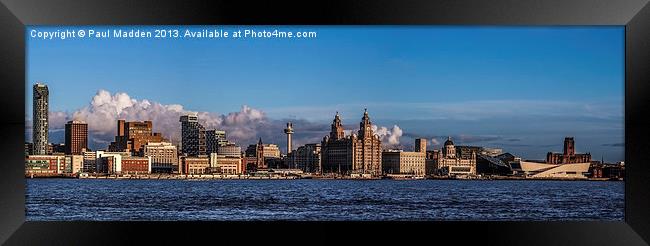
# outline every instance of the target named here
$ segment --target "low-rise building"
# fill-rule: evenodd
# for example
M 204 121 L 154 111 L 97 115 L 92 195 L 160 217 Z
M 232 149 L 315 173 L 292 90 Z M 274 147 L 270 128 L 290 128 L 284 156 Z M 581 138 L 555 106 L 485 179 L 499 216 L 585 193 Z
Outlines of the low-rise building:
M 152 171 L 152 164 L 151 157 L 138 157 L 132 156 L 130 157 L 122 158 L 121 169 L 120 174 L 130 174 L 151 173 Z
M 224 143 L 226 144 L 219 145 L 217 148 L 217 153 L 220 155 L 231 157 L 241 157 L 242 153 L 241 147 L 233 143 Z
M 143 147 L 143 157 L 151 157 L 152 163 L 152 173 L 178 173 L 179 168 L 178 163 L 178 152 L 177 147 L 167 142 L 148 142 Z
M 211 172 L 226 174 L 244 174 L 244 168 L 242 162 L 242 157 L 237 157 L 222 155 L 213 152 L 210 156 L 210 168 Z
M 25 173 L 43 173 L 58 174 L 65 173 L 66 167 L 67 165 L 65 156 L 61 155 L 30 155 L 26 157 L 25 164 Z
M 420 176 L 424 176 L 426 173 L 426 152 L 409 152 L 398 150 L 389 150 L 382 152 L 382 168 L 384 173 L 391 174 L 411 174 Z
M 73 173 L 77 173 L 82 170 L 83 162 L 83 156 L 79 155 L 28 155 L 25 160 L 25 173 L 45 173 L 54 174 Z
M 437 169 L 436 167 L 437 161 L 440 155 L 440 150 L 434 149 L 435 150 L 426 151 L 425 169 L 425 173 L 428 175 L 432 175 L 437 173 Z
M 308 144 L 304 145 L 293 151 L 287 156 L 288 164 L 288 168 L 295 168 L 303 170 L 303 172 L 312 173 L 321 173 L 321 146 L 320 142 L 315 144 Z
M 95 151 L 96 156 L 95 161 L 96 166 L 95 170 L 97 173 L 114 174 L 118 174 L 122 172 L 121 163 L 122 158 L 126 158 L 131 156 L 131 152 L 115 152 Z
M 439 174 L 446 175 L 476 175 L 476 152 L 472 151 L 469 158 L 463 158 L 457 154 L 455 146 L 450 137 L 444 144 L 442 152 L 438 158 L 436 168 Z
M 83 159 L 83 171 L 86 172 L 95 172 L 96 170 L 96 159 L 97 155 L 95 151 L 84 151 L 83 153 L 82 151 Z
M 70 173 L 71 173 L 75 174 L 83 171 L 83 159 L 84 159 L 83 155 L 67 155 L 65 156 L 66 160 L 66 163 L 70 163 L 68 171 L 65 172 Z
M 208 155 L 201 155 L 197 156 L 184 156 L 180 157 L 180 162 L 183 174 L 205 174 L 209 172 L 210 165 L 210 161 Z

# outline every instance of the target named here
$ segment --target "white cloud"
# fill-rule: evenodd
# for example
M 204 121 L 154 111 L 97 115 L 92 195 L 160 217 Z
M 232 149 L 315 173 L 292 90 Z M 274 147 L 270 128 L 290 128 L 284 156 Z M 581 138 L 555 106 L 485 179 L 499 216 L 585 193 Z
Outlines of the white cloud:
M 378 135 L 384 145 L 391 146 L 396 146 L 400 144 L 400 138 L 403 134 L 402 130 L 399 126 L 395 125 L 390 129 L 386 127 L 380 127 L 376 125 L 373 125 L 372 128 L 373 132 L 377 135 Z
M 435 146 L 439 146 L 440 144 L 440 143 L 436 138 L 432 138 L 431 141 L 431 145 Z
M 284 148 L 286 144 L 286 136 L 283 132 L 287 119 L 269 119 L 263 110 L 243 105 L 239 111 L 222 114 L 211 112 L 199 112 L 186 110 L 182 105 L 174 104 L 166 105 L 145 99 L 140 100 L 131 97 L 125 93 L 114 93 L 104 90 L 99 90 L 88 105 L 71 113 L 63 112 L 50 112 L 50 130 L 63 129 L 66 122 L 70 120 L 82 120 L 88 123 L 90 147 L 94 149 L 101 149 L 106 148 L 109 142 L 113 141 L 116 133 L 117 119 L 124 119 L 128 121 L 142 121 L 149 120 L 153 122 L 153 131 L 162 133 L 164 137 L 177 144 L 181 140 L 179 117 L 184 114 L 191 112 L 198 113 L 200 122 L 208 129 L 226 130 L 228 139 L 244 147 L 255 142 L 261 137 L 265 143 L 275 143 Z M 329 131 L 329 123 L 317 123 L 302 119 L 292 119 L 295 130 L 294 139 L 296 148 L 303 144 L 319 142 Z M 396 124 L 391 128 L 372 126 L 385 144 L 398 145 L 403 132 Z M 61 142 L 64 140 L 53 137 L 50 142 Z M 345 132 L 349 134 L 359 129 L 349 129 Z M 26 125 L 27 130 L 32 127 Z

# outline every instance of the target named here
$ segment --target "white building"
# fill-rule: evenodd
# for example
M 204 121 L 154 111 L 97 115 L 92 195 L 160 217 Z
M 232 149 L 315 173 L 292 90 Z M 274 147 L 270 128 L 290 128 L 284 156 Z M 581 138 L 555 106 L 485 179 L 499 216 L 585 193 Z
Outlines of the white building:
M 437 161 L 437 169 L 441 174 L 446 175 L 476 175 L 476 153 L 472 151 L 471 157 L 467 159 L 462 158 L 456 154 L 456 150 L 452 141 L 450 137 L 445 141 L 442 153 L 441 154 Z
M 150 142 L 143 146 L 143 155 L 146 157 L 151 157 L 152 163 L 152 171 L 154 172 L 177 173 L 179 169 L 178 162 L 178 154 L 177 147 L 167 142 Z
M 522 161 L 519 160 L 510 162 L 511 169 L 518 174 L 533 178 L 560 178 L 583 179 L 588 178 L 583 174 L 588 172 L 589 170 L 590 163 L 587 162 L 583 163 L 559 164 L 551 164 L 538 162 Z

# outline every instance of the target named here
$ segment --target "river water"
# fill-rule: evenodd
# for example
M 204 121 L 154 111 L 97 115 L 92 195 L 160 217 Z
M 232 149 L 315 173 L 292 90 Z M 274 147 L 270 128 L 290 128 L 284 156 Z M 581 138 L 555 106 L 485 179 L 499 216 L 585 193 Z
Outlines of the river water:
M 31 221 L 62 220 L 102 221 L 155 220 L 596 220 L 619 221 L 624 219 L 624 181 L 542 181 L 520 180 L 344 180 L 208 180 L 204 181 L 176 180 L 100 180 L 78 179 L 26 179 L 26 220 Z

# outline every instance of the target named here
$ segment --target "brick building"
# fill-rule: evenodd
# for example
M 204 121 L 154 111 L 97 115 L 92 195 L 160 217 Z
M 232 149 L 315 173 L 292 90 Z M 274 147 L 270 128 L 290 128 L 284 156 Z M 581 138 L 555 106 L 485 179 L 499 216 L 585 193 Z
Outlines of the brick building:
M 162 137 L 161 133 L 154 133 L 152 130 L 152 121 L 136 122 L 138 121 L 131 122 L 127 122 L 124 120 L 117 120 L 117 134 L 115 137 L 115 141 L 109 145 L 109 151 L 116 152 L 128 151 L 135 156 L 142 156 L 143 146 L 149 142 L 160 142 L 167 141 Z
M 584 163 L 591 162 L 591 153 L 581 154 L 576 154 L 575 146 L 575 142 L 573 137 L 566 137 L 564 141 L 564 146 L 563 153 L 558 153 L 548 152 L 547 154 L 546 163 L 551 164 L 565 164 L 580 163 Z
M 65 153 L 69 155 L 81 155 L 88 147 L 88 126 L 85 122 L 81 121 L 68 121 L 65 125 Z

